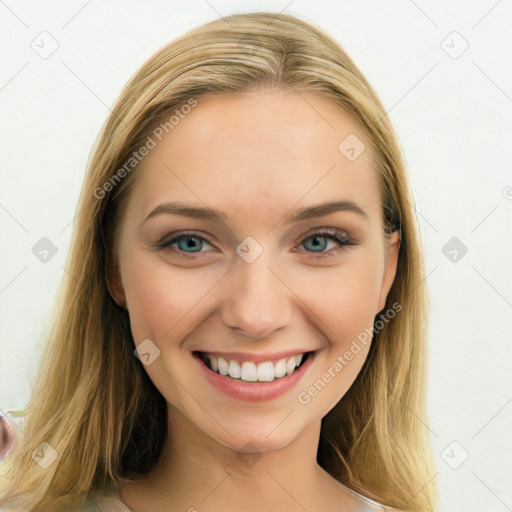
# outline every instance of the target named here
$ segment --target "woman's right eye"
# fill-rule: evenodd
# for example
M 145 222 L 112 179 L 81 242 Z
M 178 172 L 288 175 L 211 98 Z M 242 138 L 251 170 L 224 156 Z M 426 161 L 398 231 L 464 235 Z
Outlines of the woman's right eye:
M 194 233 L 180 233 L 170 239 L 163 239 L 156 244 L 159 249 L 169 249 L 181 256 L 187 258 L 195 258 L 194 253 L 206 252 L 201 250 L 205 243 L 213 247 L 207 239 Z

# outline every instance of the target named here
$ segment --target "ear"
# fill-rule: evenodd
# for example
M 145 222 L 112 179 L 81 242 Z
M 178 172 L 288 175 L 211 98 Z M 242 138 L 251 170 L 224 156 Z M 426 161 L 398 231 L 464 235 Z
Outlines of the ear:
M 112 255 L 108 254 L 106 259 L 105 278 L 107 288 L 112 298 L 117 304 L 119 306 L 126 309 L 126 299 L 120 273 L 119 266 Z
M 385 306 L 387 296 L 393 283 L 396 274 L 400 242 L 400 231 L 394 231 L 386 243 L 385 265 L 379 298 L 378 309 L 379 313 Z

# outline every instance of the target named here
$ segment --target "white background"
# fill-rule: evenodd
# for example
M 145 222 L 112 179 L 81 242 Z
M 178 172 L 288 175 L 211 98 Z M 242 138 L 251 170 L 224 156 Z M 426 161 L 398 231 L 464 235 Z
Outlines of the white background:
M 512 4 L 511 0 L 462 2 L 396 1 L 245 1 L 210 0 L 151 2 L 22 2 L 0 1 L 0 102 L 1 122 L 0 255 L 0 410 L 24 409 L 28 400 L 30 383 L 38 368 L 44 337 L 50 328 L 53 301 L 63 274 L 77 200 L 91 148 L 125 82 L 157 49 L 199 24 L 233 13 L 266 10 L 294 14 L 325 29 L 343 46 L 379 94 L 397 131 L 412 178 L 418 209 L 418 219 L 427 254 L 427 284 L 431 298 L 429 407 L 443 511 L 512 511 L 512 420 L 511 357 L 512 278 L 511 263 L 512 180 L 510 151 L 512 130 Z M 58 253 L 44 264 L 31 251 L 40 238 L 47 237 L 57 246 Z M 441 249 L 456 236 L 469 251 L 453 263 Z M 50 57 L 43 59 L 31 47 L 52 45 L 46 30 L 59 46 Z M 452 469 L 462 461 L 467 451 L 469 458 L 457 469 Z

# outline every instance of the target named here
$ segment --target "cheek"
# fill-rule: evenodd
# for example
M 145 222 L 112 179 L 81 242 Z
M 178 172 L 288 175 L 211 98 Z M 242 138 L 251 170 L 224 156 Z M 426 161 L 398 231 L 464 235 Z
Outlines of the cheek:
M 180 322 L 194 310 L 217 280 L 208 273 L 199 271 L 195 272 L 185 269 L 173 268 L 161 258 L 157 257 L 153 254 L 138 253 L 136 257 L 126 259 L 121 269 L 123 276 L 123 281 L 134 339 L 163 339 L 175 326 L 179 330 Z
M 360 372 L 370 349 L 372 338 L 372 328 L 378 307 L 378 298 L 380 287 L 378 267 L 373 257 L 361 257 L 349 265 L 331 270 L 318 280 L 317 294 L 310 293 L 308 304 L 312 304 L 311 309 L 322 322 L 316 325 L 326 337 L 327 346 L 317 371 L 311 380 L 311 387 L 303 390 L 305 394 L 299 396 L 299 400 L 312 400 L 322 390 L 321 399 L 315 399 L 322 415 L 327 414 L 347 392 Z
M 323 274 L 318 272 L 314 282 L 314 286 L 307 294 L 308 298 L 307 303 L 312 305 L 315 314 L 323 321 L 325 334 L 333 343 L 342 344 L 350 344 L 350 340 L 354 338 L 366 328 L 370 328 L 378 311 L 378 301 L 382 276 L 379 261 L 373 252 L 369 249 L 364 251 L 358 251 L 357 257 L 351 262 L 336 268 L 326 270 Z

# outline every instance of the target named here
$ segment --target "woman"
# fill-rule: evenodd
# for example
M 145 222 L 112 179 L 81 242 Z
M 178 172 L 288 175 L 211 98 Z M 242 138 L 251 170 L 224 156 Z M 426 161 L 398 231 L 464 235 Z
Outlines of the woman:
M 24 437 L 7 461 L 0 507 L 8 511 L 127 510 L 291 511 L 436 510 L 436 494 L 425 412 L 427 298 L 423 278 L 423 265 L 404 164 L 392 127 L 375 92 L 342 48 L 321 30 L 292 16 L 254 13 L 231 16 L 203 25 L 158 51 L 128 83 L 108 120 L 91 161 L 80 198 L 75 231 L 59 304 L 59 315 L 30 404 Z

